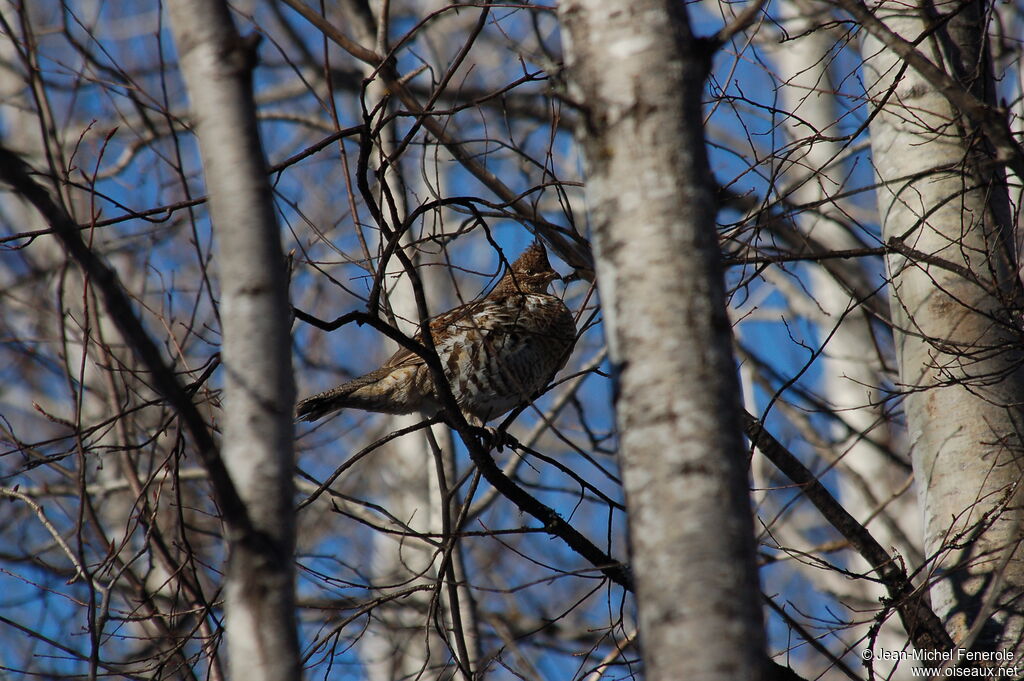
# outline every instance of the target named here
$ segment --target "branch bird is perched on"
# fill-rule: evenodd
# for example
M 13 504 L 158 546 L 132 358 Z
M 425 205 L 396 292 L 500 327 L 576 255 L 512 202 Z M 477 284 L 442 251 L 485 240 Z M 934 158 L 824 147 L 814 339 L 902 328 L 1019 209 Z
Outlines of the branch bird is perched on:
M 537 240 L 520 255 L 492 291 L 484 297 L 453 309 L 431 320 L 429 325 L 433 342 L 456 403 L 469 423 L 479 426 L 529 402 L 566 363 L 575 340 L 576 330 L 573 316 L 561 299 L 547 292 L 549 284 L 560 276 L 551 268 L 543 245 Z M 407 414 L 420 411 L 436 415 L 441 409 L 430 370 L 421 356 L 402 347 L 381 368 L 327 391 L 300 401 L 296 413 L 301 420 L 314 421 L 334 411 L 350 408 L 393 414 Z

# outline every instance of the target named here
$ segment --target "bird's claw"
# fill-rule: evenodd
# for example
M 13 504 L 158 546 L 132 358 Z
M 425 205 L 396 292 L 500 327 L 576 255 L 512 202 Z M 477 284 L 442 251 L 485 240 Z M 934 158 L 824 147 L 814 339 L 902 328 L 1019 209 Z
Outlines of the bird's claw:
M 481 439 L 483 446 L 487 449 L 493 449 L 501 453 L 506 445 L 512 448 L 519 444 L 517 440 L 506 432 L 491 426 L 484 426 L 482 427 L 474 427 L 475 434 Z

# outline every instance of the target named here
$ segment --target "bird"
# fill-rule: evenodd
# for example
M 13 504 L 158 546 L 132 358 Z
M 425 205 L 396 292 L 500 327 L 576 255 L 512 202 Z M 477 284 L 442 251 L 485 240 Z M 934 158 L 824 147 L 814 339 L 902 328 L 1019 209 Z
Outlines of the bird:
M 483 297 L 457 307 L 430 320 L 429 330 L 456 405 L 469 424 L 479 427 L 517 407 L 527 405 L 548 384 L 567 361 L 576 340 L 575 318 L 562 299 L 547 292 L 550 284 L 561 277 L 551 268 L 544 246 L 538 239 L 522 252 L 491 291 Z M 300 401 L 295 412 L 301 421 L 314 421 L 341 409 L 353 409 L 392 414 L 424 413 L 435 417 L 444 410 L 429 367 L 421 355 L 402 347 L 379 368 L 343 384 Z M 416 334 L 415 340 L 422 342 L 422 334 Z

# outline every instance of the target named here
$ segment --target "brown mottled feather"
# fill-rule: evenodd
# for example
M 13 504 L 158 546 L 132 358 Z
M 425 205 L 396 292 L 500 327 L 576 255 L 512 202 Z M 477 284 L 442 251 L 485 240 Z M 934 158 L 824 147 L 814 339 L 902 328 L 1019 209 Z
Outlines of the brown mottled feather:
M 561 299 L 546 292 L 549 284 L 559 276 L 551 269 L 544 247 L 536 241 L 513 264 L 489 295 L 439 315 L 430 322 L 430 332 L 456 401 L 470 423 L 482 424 L 530 401 L 564 365 L 575 341 L 576 328 L 572 315 Z M 403 347 L 377 370 L 300 402 L 297 409 L 298 417 L 311 422 L 339 409 L 352 408 L 395 414 L 419 412 L 436 413 L 440 408 L 429 369 L 421 357 Z

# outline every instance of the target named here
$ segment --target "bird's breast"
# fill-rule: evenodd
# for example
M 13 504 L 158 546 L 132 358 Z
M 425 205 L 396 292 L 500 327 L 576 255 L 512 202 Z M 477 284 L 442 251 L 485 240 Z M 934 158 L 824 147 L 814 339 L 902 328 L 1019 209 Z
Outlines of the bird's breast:
M 474 314 L 451 324 L 434 340 L 455 398 L 463 410 L 485 422 L 529 401 L 552 377 L 562 365 L 575 339 L 575 324 L 571 313 L 561 300 L 551 295 L 526 294 L 513 296 L 484 305 Z

